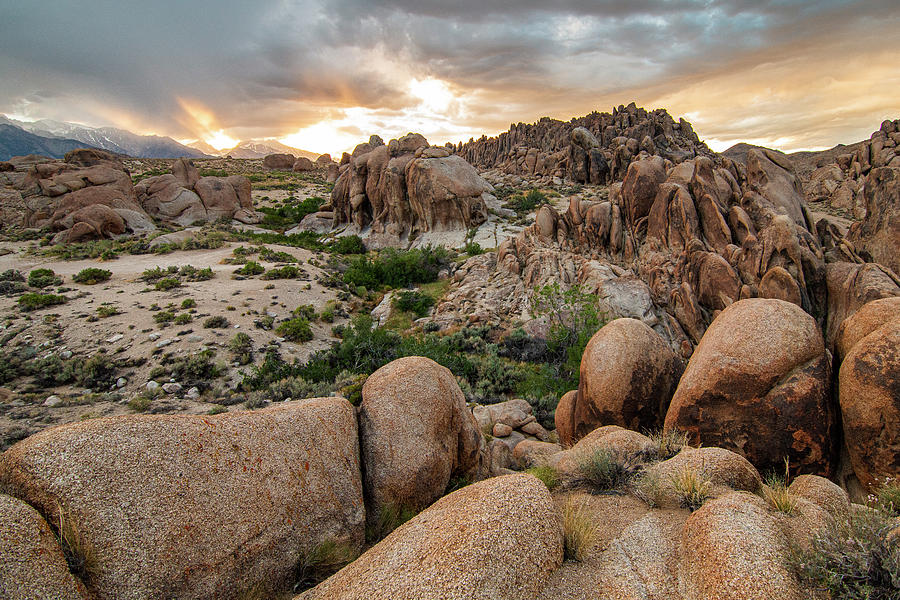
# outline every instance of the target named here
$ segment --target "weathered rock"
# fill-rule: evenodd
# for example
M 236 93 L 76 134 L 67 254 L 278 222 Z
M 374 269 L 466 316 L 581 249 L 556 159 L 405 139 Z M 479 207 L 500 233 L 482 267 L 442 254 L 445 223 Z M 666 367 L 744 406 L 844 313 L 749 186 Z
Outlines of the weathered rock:
M 311 171 L 315 170 L 316 166 L 309 158 L 303 157 L 299 157 L 294 162 L 292 166 L 292 171 L 297 172 L 302 172 Z M 326 164 L 331 162 L 329 158 Z M 319 157 L 320 159 L 323 157 Z
M 517 474 L 493 478 L 467 486 L 443 498 L 395 531 L 352 563 L 321 584 L 299 596 L 297 600 L 396 598 L 439 599 L 532 600 L 547 578 L 563 561 L 563 531 L 558 513 L 544 484 L 530 475 Z
M 560 399 L 557 406 L 554 417 L 557 434 L 561 444 L 565 447 L 571 446 L 575 442 L 574 429 L 574 411 L 578 393 L 578 390 L 572 390 L 563 395 Z
M 547 457 L 562 451 L 562 447 L 554 443 L 531 440 L 526 439 L 520 442 L 515 446 L 512 456 L 515 461 L 520 467 L 525 468 L 541 464 L 545 461 Z
M 661 427 L 682 368 L 680 362 L 655 331 L 640 321 L 633 319 L 617 319 L 602 327 L 589 341 L 582 356 L 579 388 L 572 413 L 572 422 L 564 427 L 564 432 L 572 430 L 574 439 L 560 437 L 562 444 L 569 444 L 602 425 L 613 424 L 636 430 Z
M 83 600 L 89 598 L 83 584 L 70 573 L 66 559 L 56 538 L 43 517 L 33 508 L 20 500 L 0 494 L 0 597 L 10 600 L 27 600 L 43 598 Z
M 853 243 L 856 250 L 868 260 L 882 264 L 889 268 L 896 274 L 900 274 L 900 169 L 896 168 L 881 167 L 873 169 L 865 179 L 864 192 L 866 211 L 865 218 L 859 223 L 855 223 L 848 232 L 847 239 Z
M 759 469 L 778 469 L 788 458 L 793 472 L 830 475 L 835 451 L 835 416 L 829 400 L 830 362 L 815 320 L 794 304 L 772 299 L 749 299 L 736 302 L 724 310 L 709 328 L 691 358 L 671 402 L 665 421 L 666 430 L 679 429 L 689 433 L 695 443 L 732 449 L 744 456 Z
M 795 496 L 803 498 L 812 502 L 824 510 L 836 519 L 845 520 L 850 516 L 850 502 L 846 492 L 830 480 L 814 475 L 801 475 L 794 479 L 788 489 L 789 493 Z
M 878 264 L 855 264 L 847 262 L 837 262 L 826 265 L 826 275 L 828 295 L 827 317 L 825 330 L 827 347 L 833 349 L 838 336 L 838 331 L 843 322 L 861 308 L 874 300 L 900 296 L 900 280 L 891 272 Z
M 802 208 L 803 196 L 802 184 L 795 174 L 791 161 L 784 155 L 776 151 L 760 148 L 753 148 L 747 154 L 747 176 L 750 187 L 774 205 L 777 211 L 790 217 L 794 223 L 803 227 L 808 227 Z
M 835 354 L 840 362 L 857 343 L 876 329 L 889 322 L 900 320 L 900 296 L 896 296 L 872 301 L 864 305 L 840 324 L 835 345 Z
M 714 497 L 734 490 L 755 493 L 761 489 L 762 481 L 757 469 L 740 455 L 722 448 L 711 447 L 695 448 L 685 447 L 674 457 L 654 464 L 647 468 L 644 476 L 655 482 L 658 487 L 656 503 L 665 506 L 680 506 L 681 500 L 674 486 L 674 478 L 685 469 L 693 470 L 702 477 L 709 480 L 711 485 L 710 495 Z
M 626 218 L 630 226 L 634 227 L 637 222 L 649 214 L 661 183 L 665 182 L 666 176 L 665 165 L 662 157 L 656 156 L 651 158 L 635 161 L 630 164 L 622 186 L 622 197 Z
M 365 512 L 359 468 L 357 426 L 353 407 L 343 398 L 325 398 L 286 403 L 264 410 L 208 416 L 157 415 L 102 418 L 46 430 L 27 438 L 0 455 L 0 483 L 40 510 L 51 522 L 58 522 L 61 510 L 75 523 L 96 557 L 88 584 L 98 598 L 143 598 L 166 597 L 237 598 L 253 589 L 283 590 L 291 581 L 299 558 L 326 540 L 358 546 L 363 542 Z
M 292 154 L 280 153 L 266 155 L 263 159 L 263 167 L 272 170 L 291 170 L 294 164 L 296 159 Z
M 421 357 L 406 357 L 394 361 L 379 369 L 367 379 L 362 391 L 362 401 L 359 412 L 361 457 L 365 476 L 364 484 L 368 510 L 376 516 L 382 507 L 393 505 L 419 509 L 426 507 L 442 495 L 452 477 L 473 473 L 478 467 L 478 456 L 484 442 L 479 428 L 452 373 L 432 360 Z
M 895 319 L 876 329 L 858 341 L 845 356 L 839 371 L 839 397 L 845 441 L 854 473 L 865 489 L 874 490 L 885 478 L 900 479 L 900 320 Z
M 804 600 L 809 598 L 808 590 L 803 589 L 784 561 L 788 548 L 787 540 L 766 509 L 764 501 L 758 497 L 744 492 L 735 492 L 707 502 L 689 517 L 682 532 L 678 569 L 680 594 L 686 600 L 767 600 L 773 598 L 788 600 Z
M 579 440 L 574 446 L 567 450 L 547 457 L 547 463 L 563 473 L 573 474 L 578 470 L 579 464 L 586 457 L 602 449 L 615 455 L 625 462 L 632 461 L 639 461 L 641 456 L 651 454 L 653 447 L 652 441 L 645 435 L 613 425 L 606 425 L 598 428 Z

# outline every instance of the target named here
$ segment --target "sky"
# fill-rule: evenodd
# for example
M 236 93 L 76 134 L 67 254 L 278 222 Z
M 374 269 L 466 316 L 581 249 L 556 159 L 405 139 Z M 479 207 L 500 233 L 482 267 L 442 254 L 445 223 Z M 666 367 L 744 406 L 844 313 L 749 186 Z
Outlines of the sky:
M 804 2 L 797 0 L 593 0 L 140 0 L 19 0 L 0 0 L 0 112 L 25 121 L 46 118 L 209 142 L 218 149 L 233 146 L 236 140 L 270 138 L 309 151 L 339 153 L 377 133 L 387 140 L 415 130 L 435 145 L 499 133 L 515 122 L 533 122 L 545 116 L 566 120 L 633 101 L 647 109 L 666 108 L 676 119 L 683 116 L 715 151 L 743 141 L 790 151 L 825 148 L 866 138 L 887 118 L 900 118 L 900 2 L 889 0 Z

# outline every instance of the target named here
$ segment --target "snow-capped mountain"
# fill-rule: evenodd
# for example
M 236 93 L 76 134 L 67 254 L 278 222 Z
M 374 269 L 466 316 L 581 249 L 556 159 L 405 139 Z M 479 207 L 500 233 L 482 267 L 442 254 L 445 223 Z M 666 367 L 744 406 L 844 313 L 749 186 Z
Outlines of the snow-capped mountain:
M 201 140 L 187 145 L 191 148 L 220 156 L 229 156 L 242 159 L 258 159 L 274 153 L 286 153 L 298 157 L 302 156 L 314 161 L 318 158 L 319 154 L 291 147 L 271 139 L 242 141 L 232 148 L 218 151 Z

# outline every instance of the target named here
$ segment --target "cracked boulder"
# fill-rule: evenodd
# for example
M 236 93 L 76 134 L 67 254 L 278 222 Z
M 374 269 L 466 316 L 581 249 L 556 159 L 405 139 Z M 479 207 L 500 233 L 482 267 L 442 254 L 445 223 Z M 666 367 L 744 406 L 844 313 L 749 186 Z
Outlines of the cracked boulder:
M 830 358 L 815 320 L 796 305 L 782 300 L 757 298 L 739 301 L 726 308 L 711 324 L 691 358 L 672 399 L 665 420 L 665 430 L 678 429 L 689 433 L 693 443 L 726 448 L 741 454 L 761 471 L 784 469 L 785 460 L 789 461 L 792 474 L 807 473 L 829 476 L 834 471 L 836 420 L 830 401 Z

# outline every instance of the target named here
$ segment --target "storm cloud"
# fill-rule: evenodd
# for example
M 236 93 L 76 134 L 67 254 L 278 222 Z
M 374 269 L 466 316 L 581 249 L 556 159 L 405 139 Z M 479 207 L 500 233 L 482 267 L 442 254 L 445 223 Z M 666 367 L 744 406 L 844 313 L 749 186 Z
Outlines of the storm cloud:
M 789 150 L 832 145 L 864 138 L 884 119 L 900 115 L 900 4 L 893 0 L 812 2 L 659 0 L 538 2 L 530 0 L 389 0 L 153 1 L 91 1 L 80 3 L 61 1 L 5 3 L 0 30 L 0 112 L 23 118 L 48 118 L 122 127 L 187 139 L 222 131 L 235 138 L 284 137 L 302 130 L 317 134 L 299 139 L 329 152 L 353 137 L 377 133 L 387 137 L 418 129 L 435 143 L 502 131 L 515 121 L 533 121 L 545 115 L 564 119 L 634 101 L 648 108 L 663 107 L 694 122 L 700 136 L 723 148 L 737 141 L 755 141 Z

